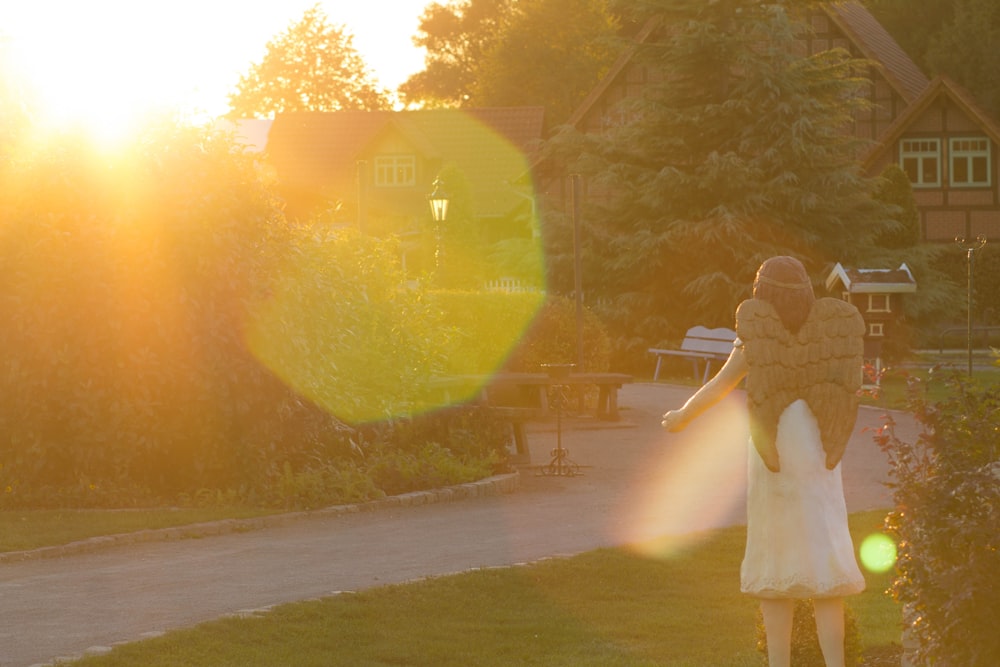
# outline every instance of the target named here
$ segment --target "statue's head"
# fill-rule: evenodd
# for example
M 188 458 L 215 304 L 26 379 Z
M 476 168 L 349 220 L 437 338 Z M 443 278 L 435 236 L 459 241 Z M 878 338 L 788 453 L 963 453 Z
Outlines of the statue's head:
M 806 319 L 815 300 L 812 285 L 806 270 L 800 261 L 790 256 L 777 256 L 764 261 L 758 270 L 753 288 L 754 298 L 769 302 L 774 306 L 786 328 L 793 332 L 797 331 Z

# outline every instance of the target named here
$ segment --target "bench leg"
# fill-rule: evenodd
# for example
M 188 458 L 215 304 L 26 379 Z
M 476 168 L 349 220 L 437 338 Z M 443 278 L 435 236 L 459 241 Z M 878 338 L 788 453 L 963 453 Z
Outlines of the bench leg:
M 524 421 L 517 419 L 512 419 L 511 423 L 515 444 L 516 457 L 514 462 L 520 464 L 525 465 L 530 464 L 531 459 L 530 454 L 530 450 L 528 449 L 527 438 Z
M 655 382 L 658 381 L 658 378 L 661 368 L 663 357 L 662 355 L 657 355 L 657 361 L 654 373 L 653 381 Z
M 619 421 L 617 401 L 617 394 L 618 386 L 606 385 L 600 385 L 596 416 L 598 420 L 613 421 Z

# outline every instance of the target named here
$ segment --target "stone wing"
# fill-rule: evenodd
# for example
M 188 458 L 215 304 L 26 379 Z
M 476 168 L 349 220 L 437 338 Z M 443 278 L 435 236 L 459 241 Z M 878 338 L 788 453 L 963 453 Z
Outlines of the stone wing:
M 736 333 L 744 345 L 744 355 L 751 369 L 746 379 L 746 387 L 751 438 L 755 448 L 768 469 L 776 472 L 781 468 L 775 443 L 778 420 L 785 407 L 795 400 L 794 383 L 790 377 L 792 370 L 786 362 L 785 355 L 791 343 L 791 336 L 784 326 L 775 310 L 769 303 L 751 298 L 739 305 L 736 315 Z
M 862 380 L 864 321 L 856 309 L 846 302 L 831 298 L 817 300 L 808 321 L 799 334 L 807 339 L 810 346 L 816 345 L 815 361 L 811 357 L 809 385 L 804 395 L 818 423 L 826 456 L 826 467 L 832 469 L 840 462 L 856 422 Z
M 769 303 L 754 299 L 743 302 L 737 310 L 737 334 L 745 344 L 744 352 L 751 369 L 746 381 L 751 435 L 755 447 L 767 467 L 774 471 L 781 469 L 775 444 L 778 421 L 786 407 L 799 398 L 805 399 L 818 422 L 828 467 L 832 469 L 840 461 L 855 423 L 862 369 L 864 322 L 857 310 L 846 302 L 831 298 L 823 298 L 816 301 L 806 322 L 795 335 L 787 331 L 774 308 Z

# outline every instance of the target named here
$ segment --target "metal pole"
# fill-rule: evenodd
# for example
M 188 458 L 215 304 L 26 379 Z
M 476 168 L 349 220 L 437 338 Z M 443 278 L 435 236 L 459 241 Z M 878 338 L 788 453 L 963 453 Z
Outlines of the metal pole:
M 574 287 L 576 311 L 576 366 L 579 371 L 584 371 L 583 354 L 583 299 L 582 280 L 581 235 L 580 205 L 581 195 L 581 176 L 575 173 L 572 177 L 573 203 L 573 244 L 574 266 Z
M 358 232 L 364 234 L 366 211 L 366 161 L 359 159 L 356 163 L 357 187 L 357 196 L 358 200 L 357 204 L 358 226 Z
M 967 373 L 971 377 L 973 368 L 972 357 L 973 300 L 974 260 L 974 255 L 976 250 L 980 249 L 988 242 L 984 236 L 979 236 L 973 241 L 967 243 L 964 237 L 956 237 L 955 241 L 962 249 L 966 251 L 967 271 Z

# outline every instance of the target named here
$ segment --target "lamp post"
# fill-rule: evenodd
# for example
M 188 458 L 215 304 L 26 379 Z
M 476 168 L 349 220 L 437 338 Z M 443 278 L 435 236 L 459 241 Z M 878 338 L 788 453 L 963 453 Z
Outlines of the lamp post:
M 442 247 L 442 238 L 443 224 L 446 220 L 448 211 L 449 201 L 448 195 L 442 188 L 443 183 L 440 178 L 436 178 L 433 183 L 433 190 L 427 197 L 431 210 L 432 217 L 434 221 L 436 230 L 435 267 L 436 272 L 440 267 L 440 259 Z
M 967 270 L 967 347 L 968 375 L 972 376 L 972 345 L 973 305 L 973 278 L 974 256 L 975 252 L 983 247 L 987 241 L 985 237 L 981 235 L 974 240 L 967 242 L 964 237 L 956 237 L 955 242 L 960 247 L 966 252 Z

